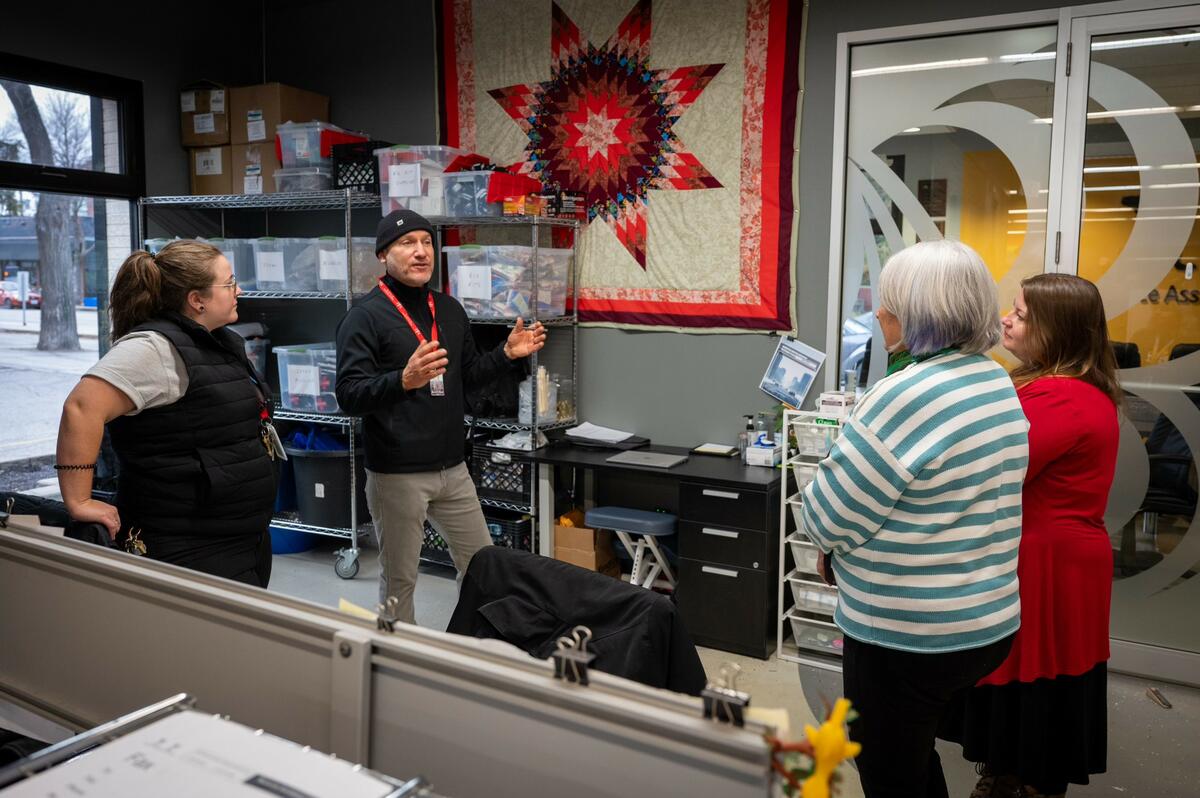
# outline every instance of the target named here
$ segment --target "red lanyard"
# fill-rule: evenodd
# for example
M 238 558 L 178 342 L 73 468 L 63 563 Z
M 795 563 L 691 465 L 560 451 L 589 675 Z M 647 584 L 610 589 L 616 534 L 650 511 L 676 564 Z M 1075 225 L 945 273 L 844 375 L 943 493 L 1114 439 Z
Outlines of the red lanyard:
M 408 312 L 381 278 L 379 282 L 379 287 L 382 293 L 388 298 L 408 324 L 420 344 L 426 344 L 426 339 L 413 320 Z M 428 305 L 432 320 L 431 333 L 433 341 L 439 340 L 436 322 L 436 316 L 434 300 L 431 291 L 427 295 Z

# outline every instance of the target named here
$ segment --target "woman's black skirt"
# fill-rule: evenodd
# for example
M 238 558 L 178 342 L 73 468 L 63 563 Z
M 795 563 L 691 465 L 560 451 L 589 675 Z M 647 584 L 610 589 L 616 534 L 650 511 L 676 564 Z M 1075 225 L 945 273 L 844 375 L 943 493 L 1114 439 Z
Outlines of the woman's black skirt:
M 959 693 L 947 709 L 939 737 L 962 744 L 966 760 L 985 763 L 994 774 L 1011 774 L 1046 795 L 1064 793 L 1068 783 L 1089 784 L 1089 775 L 1106 771 L 1107 731 L 1107 664 L 1103 661 L 1082 675 L 1040 679 L 1030 683 L 1014 682 L 999 686 L 978 686 Z

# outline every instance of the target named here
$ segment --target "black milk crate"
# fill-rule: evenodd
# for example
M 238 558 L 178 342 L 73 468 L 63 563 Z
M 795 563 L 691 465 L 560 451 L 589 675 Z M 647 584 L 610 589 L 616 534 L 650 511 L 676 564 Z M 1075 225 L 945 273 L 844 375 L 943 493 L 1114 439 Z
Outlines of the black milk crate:
M 530 516 L 489 508 L 485 514 L 486 523 L 494 545 L 526 551 L 531 551 L 532 539 L 532 521 Z M 452 559 L 448 544 L 427 520 L 424 526 L 421 557 L 430 561 L 453 565 Z
M 424 525 L 421 557 L 428 560 L 449 565 L 454 565 L 447 543 L 430 524 L 427 520 Z
M 373 140 L 369 141 L 334 145 L 331 149 L 333 161 L 333 184 L 336 189 L 352 188 L 371 193 L 379 193 L 378 159 L 373 150 L 391 146 L 390 142 Z
M 528 515 L 496 509 L 488 508 L 484 513 L 488 528 L 494 545 L 526 551 L 531 551 L 532 518 Z
M 528 504 L 530 497 L 531 482 L 533 466 L 521 453 L 502 450 L 476 445 L 473 451 L 471 472 L 476 486 L 478 495 L 485 498 L 522 504 Z

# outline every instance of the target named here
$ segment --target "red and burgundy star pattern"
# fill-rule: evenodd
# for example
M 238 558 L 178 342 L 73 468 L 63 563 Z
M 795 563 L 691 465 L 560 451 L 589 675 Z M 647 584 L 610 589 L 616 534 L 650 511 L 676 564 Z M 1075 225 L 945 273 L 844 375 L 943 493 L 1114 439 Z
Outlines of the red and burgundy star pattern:
M 580 30 L 555 3 L 552 7 L 550 81 L 510 86 L 488 92 L 528 135 L 527 158 L 518 169 L 537 178 L 548 188 L 583 193 L 590 220 L 603 217 L 642 269 L 646 268 L 647 235 L 646 212 L 649 191 L 719 188 L 720 184 L 678 138 L 672 128 L 722 68 L 722 63 L 652 71 L 648 66 L 651 40 L 651 0 L 639 0 L 614 34 L 601 48 L 582 41 Z

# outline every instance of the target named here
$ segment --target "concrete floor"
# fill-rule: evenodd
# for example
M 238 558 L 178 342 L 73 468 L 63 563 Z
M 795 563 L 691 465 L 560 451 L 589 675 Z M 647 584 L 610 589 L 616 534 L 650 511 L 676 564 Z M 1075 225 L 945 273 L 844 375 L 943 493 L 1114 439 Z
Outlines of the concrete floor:
M 1197 798 L 1200 794 L 1200 690 L 1118 674 L 1109 674 L 1109 745 L 1108 772 L 1093 779 L 1090 785 L 1072 787 L 1068 794 L 1082 798 L 1117 796 L 1124 798 Z M 716 674 L 723 662 L 733 661 L 742 667 L 739 687 L 752 695 L 752 706 L 786 708 L 794 737 L 840 694 L 840 674 L 772 659 L 760 660 L 705 648 L 697 648 L 710 678 Z M 326 606 L 336 606 L 341 597 L 371 609 L 377 604 L 378 553 L 364 540 L 360 574 L 353 580 L 340 580 L 333 572 L 333 552 L 345 542 L 327 538 L 310 552 L 275 556 L 270 589 Z M 453 569 L 423 565 L 414 598 L 418 623 L 427 628 L 444 629 L 458 601 Z M 960 747 L 940 741 L 938 748 L 952 796 L 967 798 L 977 779 L 972 764 L 962 760 Z M 855 773 L 847 771 L 837 798 L 860 798 L 862 791 Z M 1169 710 L 1162 709 L 1145 695 L 1149 686 L 1157 686 L 1174 706 Z

